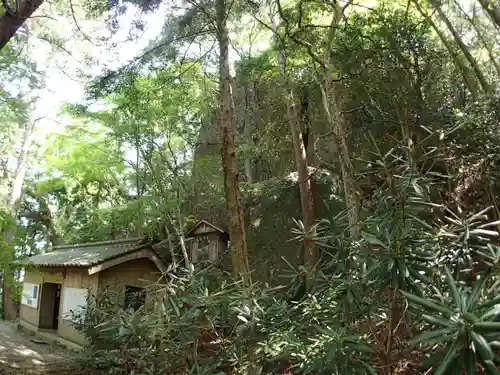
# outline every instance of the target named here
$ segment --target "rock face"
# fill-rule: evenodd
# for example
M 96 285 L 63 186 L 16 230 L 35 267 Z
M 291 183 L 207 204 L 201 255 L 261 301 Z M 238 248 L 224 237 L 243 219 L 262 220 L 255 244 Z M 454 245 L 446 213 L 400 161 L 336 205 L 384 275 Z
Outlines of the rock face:
M 301 244 L 292 230 L 298 227 L 294 220 L 300 220 L 302 215 L 296 173 L 292 173 L 281 179 L 273 179 L 253 184 L 241 183 L 244 200 L 246 229 L 250 266 L 254 271 L 254 279 L 264 281 L 272 282 L 277 275 L 282 275 L 289 267 L 287 262 L 294 266 L 301 265 L 300 250 Z M 315 202 L 315 216 L 319 219 L 337 215 L 343 208 L 343 203 L 340 197 L 339 184 L 335 176 L 323 170 L 313 171 L 312 185 Z M 195 219 L 204 219 L 224 228 L 226 211 L 222 191 L 219 195 L 214 191 L 205 190 L 205 195 L 197 197 L 198 204 L 192 208 Z M 230 268 L 230 257 L 227 253 L 222 262 L 224 268 Z M 211 186 L 207 183 L 206 188 Z
M 296 170 L 291 139 L 286 123 L 285 98 L 283 88 L 279 80 L 272 76 L 251 79 L 236 75 L 233 82 L 234 118 L 235 141 L 237 145 L 238 167 L 241 176 L 240 185 L 244 198 L 246 231 L 251 267 L 256 270 L 255 279 L 271 280 L 273 274 L 287 268 L 284 258 L 293 265 L 301 264 L 300 253 L 300 243 L 292 232 L 297 226 L 294 220 L 302 220 L 299 190 L 296 173 L 289 173 Z M 226 229 L 226 205 L 224 197 L 224 184 L 221 163 L 219 134 L 215 112 L 203 125 L 198 139 L 193 170 L 193 197 L 186 202 L 186 210 L 193 220 L 204 219 Z M 319 92 L 313 86 L 304 105 L 304 96 L 297 97 L 297 105 L 300 105 L 302 119 L 310 124 L 308 160 L 310 165 L 316 166 L 324 164 L 335 165 L 331 144 L 325 144 L 321 138 L 316 136 L 326 132 Z M 311 168 L 316 219 L 328 218 L 328 211 L 333 211 L 332 217 L 340 212 L 342 205 L 337 176 L 318 170 Z
M 296 173 L 293 173 L 282 179 L 269 180 L 261 184 L 255 184 L 249 187 L 249 191 L 246 196 L 246 214 L 247 236 L 249 251 L 250 263 L 255 272 L 256 279 L 271 281 L 276 276 L 290 268 L 287 262 L 294 266 L 302 265 L 301 252 L 301 240 L 296 238 L 297 234 L 293 233 L 293 229 L 298 229 L 296 220 L 301 220 L 302 215 Z M 312 186 L 315 203 L 315 217 L 321 219 L 335 215 L 342 210 L 343 203 L 339 197 L 339 185 L 331 175 L 324 171 L 316 171 L 312 178 Z

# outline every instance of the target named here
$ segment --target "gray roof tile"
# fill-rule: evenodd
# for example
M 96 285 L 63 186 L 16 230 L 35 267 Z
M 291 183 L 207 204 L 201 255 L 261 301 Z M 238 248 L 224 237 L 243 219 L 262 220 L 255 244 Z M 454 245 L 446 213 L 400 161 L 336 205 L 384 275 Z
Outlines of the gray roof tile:
M 131 239 L 83 244 L 58 246 L 54 247 L 52 251 L 31 257 L 21 262 L 23 264 L 31 264 L 44 267 L 89 267 L 120 256 L 146 247 L 141 238 L 131 238 Z

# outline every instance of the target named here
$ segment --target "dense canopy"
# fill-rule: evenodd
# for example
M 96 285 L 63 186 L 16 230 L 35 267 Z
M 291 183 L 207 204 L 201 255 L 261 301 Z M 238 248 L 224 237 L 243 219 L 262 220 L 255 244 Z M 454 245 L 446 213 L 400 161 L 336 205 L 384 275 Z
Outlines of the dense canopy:
M 23 273 L 19 260 L 53 251 L 52 246 L 140 237 L 157 244 L 160 257 L 173 261 L 162 281 L 150 288 L 156 299 L 152 310 L 129 311 L 104 304 L 89 307 L 77 326 L 89 339 L 87 367 L 123 374 L 267 374 L 395 374 L 409 371 L 425 374 L 500 373 L 500 2 L 493 0 L 320 0 L 73 1 L 7 0 L 0 5 L 0 262 L 3 318 L 16 319 Z M 229 233 L 227 252 L 200 256 L 209 247 L 195 247 L 186 232 L 201 219 Z M 93 345 L 106 342 L 106 351 Z

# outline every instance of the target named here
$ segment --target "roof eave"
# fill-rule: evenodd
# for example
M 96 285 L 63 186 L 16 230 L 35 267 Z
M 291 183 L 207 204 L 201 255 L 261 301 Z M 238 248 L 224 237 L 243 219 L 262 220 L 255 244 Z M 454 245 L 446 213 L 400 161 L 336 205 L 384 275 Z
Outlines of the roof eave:
M 203 223 L 211 227 L 217 231 L 223 234 L 228 234 L 228 232 L 203 219 L 201 219 L 187 232 L 185 236 L 187 237 L 190 235 Z
M 44 263 L 37 263 L 32 261 L 28 258 L 19 262 L 19 263 L 26 267 L 31 266 L 47 268 L 88 268 L 96 266 L 107 261 L 113 260 L 123 256 L 143 249 L 151 246 L 151 241 L 146 242 L 148 243 L 144 243 L 129 249 L 121 253 L 115 254 L 111 256 L 101 260 L 92 262 L 87 264 L 73 264 L 69 262 L 67 263 L 54 263 L 50 264 Z M 48 255 L 51 253 L 47 253 Z

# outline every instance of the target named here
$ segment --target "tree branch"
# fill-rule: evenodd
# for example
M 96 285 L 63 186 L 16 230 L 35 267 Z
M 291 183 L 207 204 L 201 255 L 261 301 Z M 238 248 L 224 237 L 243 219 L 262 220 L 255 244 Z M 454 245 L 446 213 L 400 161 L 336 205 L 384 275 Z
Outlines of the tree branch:
M 278 12 L 281 19 L 284 23 L 287 36 L 300 46 L 305 47 L 310 57 L 323 68 L 325 68 L 324 62 L 319 59 L 317 55 L 313 51 L 313 46 L 309 43 L 297 38 L 296 33 L 292 33 L 290 27 L 289 21 L 285 16 L 280 0 L 276 1 Z

